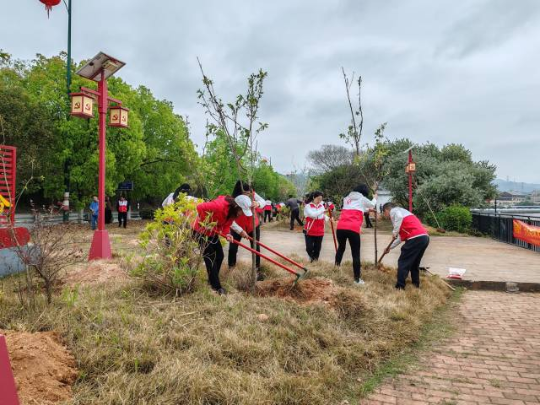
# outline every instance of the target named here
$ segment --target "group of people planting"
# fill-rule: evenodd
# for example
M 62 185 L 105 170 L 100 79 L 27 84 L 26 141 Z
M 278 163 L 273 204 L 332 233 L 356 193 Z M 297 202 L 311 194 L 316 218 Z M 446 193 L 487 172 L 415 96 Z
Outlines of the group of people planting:
M 229 267 L 234 267 L 237 261 L 238 245 L 242 238 L 250 240 L 252 250 L 256 255 L 257 280 L 263 280 L 263 275 L 260 271 L 260 229 L 261 219 L 256 211 L 268 206 L 269 202 L 257 194 L 246 182 L 238 181 L 231 195 L 218 197 L 213 200 L 197 204 L 196 218 L 193 224 L 193 236 L 199 243 L 208 274 L 209 282 L 213 290 L 220 294 L 227 294 L 220 282 L 219 273 L 224 257 L 224 253 L 219 236 L 226 238 L 229 243 L 228 262 Z M 324 202 L 324 194 L 319 191 L 311 192 L 303 202 L 292 196 L 283 205 L 290 207 L 291 223 L 292 230 L 296 220 L 303 228 L 307 254 L 312 262 L 319 259 L 327 221 L 332 223 L 332 233 L 335 227 L 336 248 L 335 265 L 340 267 L 348 241 L 353 261 L 354 284 L 360 286 L 365 284 L 362 278 L 360 252 L 362 227 L 366 212 L 375 211 L 377 206 L 377 193 L 369 200 L 369 188 L 364 184 L 360 184 L 344 197 L 338 220 L 334 218 L 334 204 L 328 201 Z M 429 243 L 429 235 L 418 218 L 410 212 L 390 202 L 383 205 L 382 209 L 384 217 L 391 220 L 393 226 L 392 242 L 384 252 L 387 253 L 404 241 L 398 262 L 396 289 L 404 289 L 410 272 L 413 286 L 420 287 L 419 269 L 421 260 Z M 183 193 L 192 199 L 189 185 L 183 184 L 163 202 L 163 206 L 173 204 L 179 194 Z M 304 221 L 300 220 L 300 205 L 304 206 Z

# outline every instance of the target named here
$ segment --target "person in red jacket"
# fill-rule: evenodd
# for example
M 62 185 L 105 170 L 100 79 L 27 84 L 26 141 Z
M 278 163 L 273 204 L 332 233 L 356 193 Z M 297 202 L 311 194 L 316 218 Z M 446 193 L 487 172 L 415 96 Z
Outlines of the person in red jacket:
M 253 224 L 253 213 L 251 209 L 253 207 L 258 207 L 258 201 L 253 202 L 249 196 L 245 195 L 240 195 L 235 198 L 236 203 L 243 209 L 244 214 L 235 219 L 231 226 L 231 235 L 235 240 L 239 241 L 243 238 L 255 238 L 256 242 L 260 240 L 260 222 L 258 216 L 255 214 L 255 228 Z M 238 245 L 232 242 L 229 246 L 228 259 L 228 264 L 230 268 L 235 267 L 237 261 Z M 257 277 L 260 282 L 262 279 L 262 274 L 259 272 L 261 259 L 257 254 L 256 259 Z M 250 241 L 251 247 L 259 252 L 260 252 L 260 246 L 252 241 Z
M 360 184 L 343 199 L 343 206 L 337 226 L 336 236 L 338 241 L 338 247 L 335 258 L 335 265 L 340 266 L 346 246 L 348 240 L 350 247 L 353 260 L 353 267 L 354 283 L 358 286 L 362 286 L 365 284 L 361 277 L 361 262 L 360 255 L 361 239 L 360 235 L 365 211 L 376 206 L 377 193 L 372 200 L 368 200 L 369 188 L 364 184 Z
M 407 210 L 397 206 L 393 203 L 389 202 L 383 205 L 383 214 L 385 218 L 391 219 L 393 227 L 393 243 L 384 251 L 387 255 L 391 249 L 397 247 L 402 241 L 406 243 L 401 249 L 401 253 L 398 262 L 397 282 L 395 287 L 398 289 L 404 289 L 406 285 L 406 280 L 410 271 L 413 285 L 419 288 L 420 284 L 420 263 L 427 248 L 430 240 L 427 231 L 417 217 Z
M 306 250 L 311 262 L 318 260 L 320 253 L 325 230 L 325 223 L 329 218 L 325 215 L 326 209 L 323 201 L 323 193 L 319 191 L 314 191 L 308 198 L 304 209 L 305 223 L 304 227 L 306 246 Z
M 272 222 L 272 204 L 271 200 L 267 200 L 265 201 L 264 212 L 264 223 L 268 222 Z
M 214 291 L 221 295 L 227 294 L 225 290 L 221 285 L 219 277 L 219 273 L 224 257 L 223 249 L 219 237 L 221 235 L 226 235 L 227 241 L 232 242 L 233 238 L 230 234 L 231 223 L 242 214 L 242 210 L 231 196 L 221 196 L 213 200 L 197 205 L 197 217 L 193 225 L 193 230 L 194 236 L 199 242 L 208 274 L 209 283 Z

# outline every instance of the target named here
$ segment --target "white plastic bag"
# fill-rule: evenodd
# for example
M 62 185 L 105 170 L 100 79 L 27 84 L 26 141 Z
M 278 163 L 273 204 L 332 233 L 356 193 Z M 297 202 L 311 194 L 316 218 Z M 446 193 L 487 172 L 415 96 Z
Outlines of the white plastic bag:
M 456 279 L 462 279 L 467 269 L 449 267 L 448 272 L 447 278 Z

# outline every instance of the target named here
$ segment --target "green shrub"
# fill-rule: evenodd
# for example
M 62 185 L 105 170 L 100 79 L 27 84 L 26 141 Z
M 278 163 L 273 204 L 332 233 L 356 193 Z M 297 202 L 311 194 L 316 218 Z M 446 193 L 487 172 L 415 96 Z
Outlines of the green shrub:
M 132 275 L 143 280 L 143 284 L 147 289 L 157 293 L 168 294 L 176 296 L 195 291 L 199 268 L 202 261 L 199 244 L 192 236 L 191 225 L 196 216 L 196 202 L 187 200 L 184 195 L 180 195 L 177 203 L 155 211 L 155 220 L 147 226 L 145 231 L 141 235 L 141 245 L 146 249 L 146 254 L 141 264 L 132 271 Z
M 472 215 L 469 208 L 467 207 L 456 205 L 452 205 L 444 209 L 435 215 L 441 227 L 448 231 L 456 231 L 462 233 L 467 233 L 470 231 L 472 223 Z M 427 221 L 431 226 L 438 227 L 437 222 L 434 220 L 433 215 L 429 214 L 427 220 Z

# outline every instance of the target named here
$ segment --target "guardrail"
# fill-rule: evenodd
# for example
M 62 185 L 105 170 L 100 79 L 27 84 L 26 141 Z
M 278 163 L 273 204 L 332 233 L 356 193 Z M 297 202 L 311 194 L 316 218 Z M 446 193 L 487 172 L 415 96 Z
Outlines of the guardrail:
M 35 216 L 29 212 L 25 214 L 17 214 L 16 219 L 16 224 L 20 225 L 31 224 L 35 222 Z M 69 222 L 77 222 L 81 223 L 86 222 L 90 222 L 90 213 L 83 213 L 82 215 L 78 213 L 70 213 L 69 218 Z M 46 215 L 46 222 L 57 223 L 63 223 L 63 217 L 61 213 L 56 215 Z M 130 216 L 127 220 L 142 220 L 138 211 L 134 211 L 130 212 Z M 117 222 L 117 215 L 113 213 L 113 222 Z
M 513 237 L 513 220 L 515 219 L 520 220 L 530 225 L 536 226 L 540 227 L 540 217 L 524 215 L 500 214 L 494 214 L 482 212 L 476 212 L 472 211 L 472 228 L 481 233 L 490 236 L 494 239 L 510 244 L 514 245 L 537 252 L 540 252 L 540 246 L 536 246 Z

